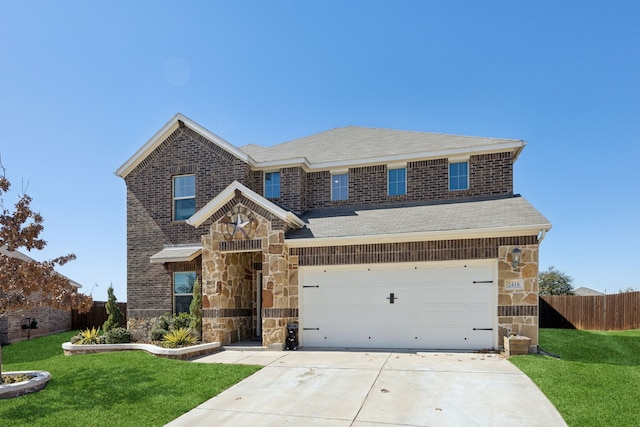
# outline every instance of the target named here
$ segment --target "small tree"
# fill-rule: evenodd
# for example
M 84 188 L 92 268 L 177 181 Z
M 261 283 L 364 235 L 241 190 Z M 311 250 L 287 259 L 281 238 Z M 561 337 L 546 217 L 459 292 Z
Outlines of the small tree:
M 547 270 L 540 272 L 538 277 L 539 287 L 539 295 L 574 295 L 573 281 L 573 278 L 566 274 L 556 269 L 551 265 Z
M 200 341 L 202 334 L 202 295 L 200 282 L 197 278 L 194 283 L 193 290 L 193 297 L 189 308 L 191 317 L 190 329 L 196 334 L 196 338 Z
M 106 333 L 115 328 L 120 326 L 121 321 L 123 320 L 124 316 L 122 312 L 119 308 L 117 304 L 117 298 L 115 297 L 113 288 L 111 283 L 108 289 L 108 299 L 105 307 L 108 315 L 107 319 L 103 325 L 103 332 Z
M 55 258 L 49 261 L 39 262 L 28 257 L 20 256 L 18 250 L 22 248 L 29 251 L 43 249 L 47 243 L 39 237 L 43 229 L 43 217 L 30 208 L 31 197 L 23 192 L 19 197 L 12 211 L 4 207 L 1 193 L 7 193 L 12 185 L 4 175 L 4 168 L 0 162 L 3 173 L 0 177 L 0 245 L 4 250 L 0 255 L 0 319 L 22 311 L 44 306 L 63 309 L 75 309 L 81 313 L 89 311 L 93 303 L 91 297 L 78 293 L 76 289 L 70 285 L 69 279 L 57 273 L 54 269 L 76 258 L 71 254 Z M 0 349 L 0 375 L 1 373 L 1 347 Z

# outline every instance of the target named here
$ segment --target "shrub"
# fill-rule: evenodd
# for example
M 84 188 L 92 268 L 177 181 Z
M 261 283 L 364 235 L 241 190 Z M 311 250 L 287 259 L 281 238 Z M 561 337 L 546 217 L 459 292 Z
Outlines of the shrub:
M 93 328 L 82 331 L 77 335 L 71 338 L 71 344 L 99 344 L 101 340 L 100 334 L 100 329 Z
M 192 330 L 192 334 L 196 337 L 197 340 L 201 339 L 202 333 L 202 295 L 200 282 L 196 279 L 193 289 L 193 298 L 189 308 L 189 312 L 191 316 L 191 321 L 188 327 Z
M 131 332 L 126 329 L 127 328 L 118 327 L 110 330 L 105 334 L 105 340 L 107 344 L 129 343 L 132 342 L 132 336 Z
M 150 334 L 150 339 L 153 341 L 160 341 L 167 332 L 169 332 L 172 319 L 171 315 L 167 313 L 159 317 L 156 322 L 151 329 Z
M 171 315 L 167 313 L 159 317 L 154 326 L 154 328 L 162 329 L 167 331 L 170 329 L 171 319 L 172 319 Z
M 103 325 L 103 331 L 106 333 L 113 329 L 118 327 L 124 318 L 124 315 L 117 305 L 117 298 L 115 297 L 112 285 L 110 285 L 108 289 L 108 300 L 105 307 L 108 315 L 108 318 Z
M 163 340 L 166 347 L 174 348 L 186 346 L 194 344 L 196 340 L 192 335 L 190 330 L 187 328 L 179 328 L 170 331 L 164 335 Z
M 192 316 L 188 313 L 183 312 L 178 314 L 174 315 L 171 321 L 171 329 L 177 330 L 178 329 L 188 329 L 192 319 Z
M 159 317 L 150 332 L 150 339 L 153 341 L 158 341 L 162 340 L 166 334 L 172 331 L 182 329 L 189 329 L 193 316 L 188 313 L 180 313 L 173 316 L 166 314 Z
M 163 339 L 164 335 L 166 335 L 169 331 L 168 329 L 164 329 L 156 326 L 151 330 L 150 335 L 150 339 L 153 341 L 159 341 Z

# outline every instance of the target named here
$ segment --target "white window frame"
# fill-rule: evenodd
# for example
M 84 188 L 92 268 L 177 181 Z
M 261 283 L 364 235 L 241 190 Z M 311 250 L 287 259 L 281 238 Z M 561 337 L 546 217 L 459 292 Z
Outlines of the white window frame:
M 188 218 L 177 219 L 176 201 L 180 200 L 184 200 L 193 199 L 194 201 L 194 214 L 196 210 L 195 206 L 196 192 L 196 184 L 195 180 L 196 176 L 195 174 L 184 174 L 182 175 L 176 175 L 172 177 L 172 217 L 174 221 L 184 221 Z M 193 195 L 183 196 L 176 197 L 176 180 L 179 178 L 189 177 L 190 176 L 194 177 L 194 184 Z
M 393 166 L 389 165 L 387 169 L 387 196 L 392 197 L 398 197 L 407 195 L 407 184 L 408 178 L 407 169 L 406 165 L 397 166 Z M 404 186 L 402 194 L 390 194 L 391 172 L 397 170 L 404 170 Z
M 341 201 L 348 200 L 349 198 L 349 176 L 348 172 L 337 172 L 333 173 L 332 171 L 331 176 L 331 201 Z M 334 184 L 334 177 L 345 176 L 346 178 L 346 190 L 345 197 L 343 198 L 336 198 Z M 345 188 L 341 186 L 337 186 L 338 189 L 343 188 Z
M 454 160 L 450 159 L 448 166 L 448 191 L 464 191 L 469 190 L 470 186 L 470 180 L 469 182 L 470 174 L 470 167 L 468 159 L 458 159 Z M 451 169 L 452 165 L 464 163 L 467 164 L 466 165 L 466 177 L 465 188 L 452 188 L 452 182 Z
M 264 172 L 263 177 L 263 190 L 264 188 L 263 194 L 265 198 L 270 199 L 277 199 L 281 197 L 282 191 L 281 185 L 282 175 L 280 171 L 278 170 L 274 170 L 276 171 L 268 171 Z M 278 195 L 274 197 L 275 196 L 267 196 L 267 174 L 278 174 L 279 178 L 278 185 Z
M 173 311 L 175 314 L 179 313 L 177 309 L 176 297 L 182 297 L 189 296 L 193 297 L 193 285 L 197 279 L 197 275 L 195 271 L 184 271 L 182 272 L 174 272 L 172 276 L 172 283 L 173 305 Z M 186 274 L 193 275 L 194 279 L 194 283 L 192 283 L 192 287 L 190 292 L 177 292 L 176 287 L 176 275 Z M 186 312 L 189 312 L 188 307 Z

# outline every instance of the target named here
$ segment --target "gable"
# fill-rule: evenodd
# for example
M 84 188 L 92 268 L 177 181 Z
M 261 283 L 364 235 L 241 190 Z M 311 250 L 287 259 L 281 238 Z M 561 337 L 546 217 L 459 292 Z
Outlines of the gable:
M 208 219 L 217 213 L 229 202 L 235 198 L 239 198 L 244 197 L 266 211 L 295 228 L 299 228 L 303 226 L 304 222 L 294 214 L 276 205 L 237 181 L 235 181 L 186 221 L 189 224 L 195 227 L 199 227 Z
M 178 113 L 131 157 L 121 166 L 115 172 L 116 175 L 124 178 L 137 167 L 146 160 L 173 134 L 180 128 L 188 128 L 205 141 L 210 143 L 224 152 L 245 162 L 251 165 L 255 163 L 248 154 L 240 150 L 220 137 L 216 135 L 199 125 L 180 113 Z

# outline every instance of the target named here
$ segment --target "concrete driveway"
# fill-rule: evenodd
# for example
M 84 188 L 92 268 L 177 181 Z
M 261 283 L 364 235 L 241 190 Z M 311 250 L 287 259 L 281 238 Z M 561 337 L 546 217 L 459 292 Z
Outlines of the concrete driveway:
M 233 363 L 265 365 L 263 369 L 171 422 L 168 426 L 348 426 L 490 426 L 507 425 L 530 426 L 567 426 L 558 412 L 531 380 L 508 361 L 494 354 L 407 352 L 303 351 L 293 352 L 246 351 L 225 351 L 195 361 L 209 363 Z

